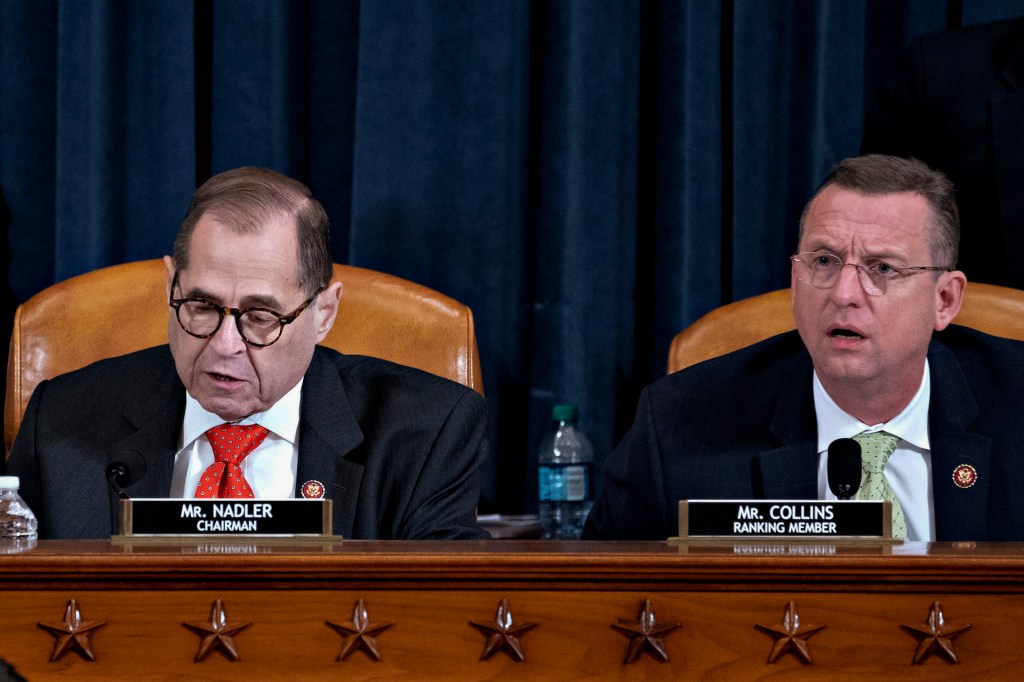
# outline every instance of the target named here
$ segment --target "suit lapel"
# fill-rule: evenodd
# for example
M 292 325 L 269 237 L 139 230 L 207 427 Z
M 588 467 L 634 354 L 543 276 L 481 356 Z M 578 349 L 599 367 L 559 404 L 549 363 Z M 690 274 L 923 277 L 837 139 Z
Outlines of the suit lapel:
M 326 360 L 318 347 L 305 376 L 302 393 L 299 454 L 295 495 L 301 496 L 301 487 L 306 481 L 315 480 L 324 485 L 327 497 L 333 500 L 333 532 L 344 537 L 351 537 L 362 476 L 364 468 L 362 463 L 345 456 L 363 441 L 363 434 L 335 368 Z
M 933 339 L 928 356 L 932 382 L 929 419 L 937 541 L 985 537 L 991 467 L 991 438 L 971 431 L 969 427 L 978 415 L 978 409 L 960 365 L 950 350 Z M 783 383 L 770 429 L 780 444 L 760 455 L 755 473 L 761 475 L 765 499 L 817 499 L 817 438 L 812 386 L 813 365 L 804 351 L 794 362 Z M 962 489 L 954 481 L 953 474 L 962 465 L 970 465 L 977 473 L 975 484 Z
M 129 492 L 133 497 L 166 497 L 170 491 L 174 457 L 184 414 L 184 389 L 179 387 L 156 407 L 149 419 L 129 419 L 135 428 L 133 432 L 112 446 L 109 461 L 121 461 L 129 464 L 141 457 L 146 467 L 140 478 L 131 485 Z
M 929 416 L 936 536 L 938 541 L 986 538 L 986 512 L 988 508 L 989 483 L 991 479 L 991 457 L 992 443 L 990 437 L 971 432 L 969 428 L 978 414 L 978 409 L 960 365 L 950 350 L 933 339 L 929 354 L 929 364 L 932 383 Z M 959 487 L 954 481 L 954 472 L 963 465 L 973 467 L 977 474 L 974 484 L 966 488 Z
M 807 351 L 802 351 L 794 360 L 783 382 L 770 428 L 771 432 L 780 445 L 764 453 L 759 457 L 760 471 L 765 499 L 817 499 L 817 450 L 816 423 L 812 385 L 813 368 Z
M 168 349 L 165 359 L 150 372 L 145 373 L 139 383 L 125 389 L 125 408 L 122 414 L 126 435 L 121 439 L 112 443 L 109 450 L 108 463 L 120 461 L 129 465 L 133 479 L 138 479 L 125 489 L 131 497 L 146 498 L 162 498 L 167 496 L 170 490 L 174 458 L 184 413 L 185 391 L 177 375 Z M 111 507 L 115 527 L 119 527 L 117 495 L 110 489 Z M 144 462 L 144 471 L 139 471 L 139 461 Z
M 300 421 L 300 451 L 297 472 L 296 495 L 300 495 L 301 484 L 309 480 L 317 480 L 324 484 L 328 496 L 333 500 L 334 532 L 345 537 L 351 537 L 363 467 L 362 463 L 343 458 L 364 439 L 336 370 L 324 359 L 318 348 L 304 378 Z M 170 489 L 174 457 L 184 415 L 185 393 L 168 350 L 162 366 L 154 368 L 151 380 L 139 383 L 124 402 L 127 406 L 121 416 L 125 424 L 125 436 L 111 445 L 108 461 L 138 462 L 137 454 L 145 463 L 145 471 L 126 491 L 133 497 L 166 497 Z M 110 490 L 112 512 L 117 508 L 116 495 Z

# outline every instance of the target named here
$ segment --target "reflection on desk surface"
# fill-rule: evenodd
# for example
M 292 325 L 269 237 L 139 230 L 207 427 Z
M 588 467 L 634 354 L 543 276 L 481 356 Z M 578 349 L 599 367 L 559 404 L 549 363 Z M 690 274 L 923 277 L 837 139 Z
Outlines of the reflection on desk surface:
M 542 533 L 542 527 L 536 514 L 522 515 L 491 514 L 478 516 L 478 525 L 489 533 L 493 539 L 499 539 L 524 538 L 522 539 L 540 538 Z

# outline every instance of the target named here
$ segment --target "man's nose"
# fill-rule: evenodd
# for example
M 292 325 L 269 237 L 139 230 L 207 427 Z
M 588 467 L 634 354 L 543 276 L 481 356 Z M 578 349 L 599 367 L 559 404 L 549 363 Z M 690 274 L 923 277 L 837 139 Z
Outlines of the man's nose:
M 234 312 L 228 309 L 219 328 L 211 338 L 210 342 L 214 347 L 217 352 L 223 355 L 232 355 L 245 351 L 246 345 L 244 340 L 241 336 L 237 327 L 237 318 Z
M 843 306 L 862 301 L 866 294 L 864 278 L 866 275 L 858 265 L 853 263 L 843 263 L 832 291 L 833 298 Z

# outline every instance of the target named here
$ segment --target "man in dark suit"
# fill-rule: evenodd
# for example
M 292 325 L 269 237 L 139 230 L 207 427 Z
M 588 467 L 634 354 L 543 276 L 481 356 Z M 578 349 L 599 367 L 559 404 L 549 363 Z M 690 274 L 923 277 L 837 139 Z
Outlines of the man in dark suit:
M 39 385 L 29 404 L 10 457 L 9 474 L 21 476 L 21 494 L 39 518 L 41 538 L 105 537 L 117 531 L 116 498 L 104 473 L 110 462 L 128 462 L 133 480 L 126 490 L 132 497 L 330 497 L 334 503 L 333 532 L 350 538 L 486 538 L 475 525 L 479 471 L 485 452 L 485 407 L 478 393 L 445 379 L 376 359 L 343 355 L 319 346 L 336 318 L 342 284 L 333 282 L 327 215 L 303 184 L 266 169 L 242 168 L 215 176 L 197 190 L 175 243 L 174 257 L 165 257 L 169 303 L 168 344 L 95 364 Z M 131 311 L 126 311 L 125 333 L 131 333 Z
M 971 280 L 1024 288 L 1024 191 L 1024 53 L 1024 17 L 919 36 L 910 45 L 902 65 L 891 80 L 869 99 L 865 114 L 862 153 L 880 153 L 916 158 L 945 173 L 956 186 L 962 229 L 959 266 Z
M 689 368 L 654 382 L 642 395 L 633 427 L 606 462 L 605 485 L 585 525 L 584 538 L 661 539 L 678 534 L 678 501 L 684 499 L 831 499 L 827 478 L 828 446 L 834 439 L 873 435 L 887 436 L 895 445 L 883 471 L 903 516 L 905 537 L 911 540 L 1024 540 L 1024 508 L 1018 485 L 1024 478 L 1024 344 L 949 325 L 959 309 L 967 279 L 955 269 L 958 223 L 952 185 L 943 175 L 915 161 L 871 154 L 838 163 L 803 213 L 798 253 L 792 257 L 791 288 L 797 330 Z

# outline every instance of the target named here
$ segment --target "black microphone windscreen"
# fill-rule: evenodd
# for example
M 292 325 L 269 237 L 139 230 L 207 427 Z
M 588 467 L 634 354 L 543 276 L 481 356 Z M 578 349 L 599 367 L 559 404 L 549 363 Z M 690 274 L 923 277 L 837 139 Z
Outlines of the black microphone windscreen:
M 827 472 L 829 488 L 838 499 L 850 499 L 858 490 L 861 478 L 861 445 L 852 438 L 841 438 L 832 442 L 828 449 Z
M 134 484 L 145 474 L 147 467 L 145 458 L 137 450 L 125 450 L 118 453 L 112 457 L 106 469 L 107 479 L 121 488 Z

